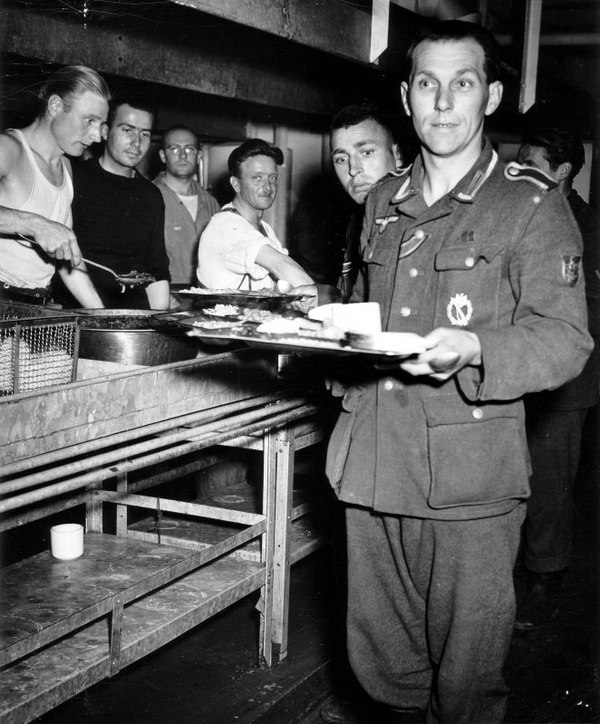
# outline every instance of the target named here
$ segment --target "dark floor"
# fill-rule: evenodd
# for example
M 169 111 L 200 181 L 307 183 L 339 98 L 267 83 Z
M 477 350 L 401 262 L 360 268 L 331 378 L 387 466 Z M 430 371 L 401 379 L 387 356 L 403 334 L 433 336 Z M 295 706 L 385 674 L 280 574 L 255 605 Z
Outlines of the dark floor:
M 318 724 L 320 703 L 330 695 L 337 682 L 343 650 L 338 633 L 343 629 L 343 615 L 336 603 L 331 548 L 326 548 L 295 565 L 292 576 L 289 655 L 286 661 L 269 669 L 257 668 L 257 618 L 254 608 L 256 596 L 245 599 L 170 645 L 118 674 L 114 679 L 100 683 L 36 721 L 40 724 L 90 723 L 191 724 Z M 507 722 L 570 723 L 600 721 L 598 660 L 600 621 L 598 613 L 598 554 L 600 539 L 597 486 L 600 480 L 596 463 L 584 468 L 579 490 L 577 529 L 573 559 L 552 621 L 541 629 L 526 633 L 515 632 L 506 666 L 506 677 L 511 688 Z M 523 579 L 519 568 L 516 573 L 517 592 L 523 592 Z

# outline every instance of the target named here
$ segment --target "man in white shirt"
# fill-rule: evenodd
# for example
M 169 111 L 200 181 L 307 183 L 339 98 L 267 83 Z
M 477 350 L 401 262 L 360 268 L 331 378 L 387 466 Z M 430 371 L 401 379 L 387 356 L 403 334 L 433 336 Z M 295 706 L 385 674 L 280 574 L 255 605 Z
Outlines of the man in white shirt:
M 199 243 L 197 277 L 201 284 L 208 288 L 223 288 L 241 290 L 272 289 L 278 281 L 283 282 L 285 290 L 310 285 L 313 296 L 317 293 L 311 278 L 298 263 L 291 259 L 276 237 L 272 228 L 262 218 L 264 212 L 274 204 L 277 191 L 277 166 L 283 164 L 283 155 L 280 149 L 260 139 L 252 139 L 245 142 L 231 153 L 228 162 L 231 185 L 235 192 L 235 198 L 212 218 L 202 235 Z

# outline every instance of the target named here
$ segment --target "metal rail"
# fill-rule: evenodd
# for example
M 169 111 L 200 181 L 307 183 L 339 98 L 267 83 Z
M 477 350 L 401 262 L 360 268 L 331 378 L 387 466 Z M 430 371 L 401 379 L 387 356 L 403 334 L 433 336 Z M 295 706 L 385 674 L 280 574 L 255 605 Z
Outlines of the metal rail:
M 30 475 L 0 484 L 0 495 L 11 491 L 23 489 L 47 482 L 49 477 L 53 479 L 65 478 L 75 474 L 75 477 L 25 493 L 6 498 L 0 502 L 1 513 L 82 488 L 88 485 L 180 456 L 184 454 L 218 444 L 237 437 L 286 425 L 296 420 L 318 412 L 317 404 L 307 404 L 303 399 L 294 399 L 227 418 L 228 427 L 227 431 L 219 431 L 222 420 L 175 433 L 99 455 L 91 459 L 86 459 L 56 467 L 52 470 Z M 169 446 L 173 447 L 150 453 L 148 451 Z M 126 460 L 132 455 L 140 455 L 134 460 Z M 99 466 L 90 472 L 90 466 Z M 122 462 L 112 464 L 116 458 Z M 89 472 L 76 475 L 84 470 Z
M 89 454 L 99 449 L 122 444 L 129 441 L 150 435 L 157 435 L 171 430 L 175 427 L 198 425 L 206 421 L 215 421 L 223 419 L 234 413 L 255 407 L 276 402 L 287 396 L 285 391 L 278 392 L 224 404 L 218 407 L 213 407 L 199 411 L 175 417 L 171 417 L 161 421 L 104 436 L 93 440 L 80 442 L 76 444 L 36 456 L 16 461 L 0 466 L 0 476 L 5 477 L 11 476 L 23 471 L 59 462 L 67 457 L 76 457 Z M 10 488 L 6 487 L 5 492 L 11 492 Z

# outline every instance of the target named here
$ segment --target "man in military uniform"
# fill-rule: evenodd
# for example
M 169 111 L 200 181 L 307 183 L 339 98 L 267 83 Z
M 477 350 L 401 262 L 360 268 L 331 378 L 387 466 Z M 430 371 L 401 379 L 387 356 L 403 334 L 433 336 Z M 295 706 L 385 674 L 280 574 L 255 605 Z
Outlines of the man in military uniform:
M 345 106 L 332 118 L 330 129 L 330 147 L 333 166 L 337 177 L 346 192 L 358 206 L 351 218 L 347 227 L 343 260 L 339 285 L 343 302 L 347 302 L 351 297 L 352 289 L 357 277 L 360 260 L 358 256 L 360 235 L 364 216 L 364 205 L 368 194 L 375 184 L 388 174 L 401 166 L 402 156 L 392 130 L 391 122 L 383 111 L 371 104 Z
M 378 301 L 385 331 L 422 334 L 426 350 L 391 366 L 360 376 L 345 393 L 342 412 L 329 445 L 328 475 L 341 500 L 347 502 L 348 568 L 348 645 L 350 662 L 360 682 L 373 699 L 386 705 L 391 720 L 491 724 L 504 719 L 507 689 L 501 672 L 513 629 L 515 604 L 512 575 L 529 488 L 529 465 L 521 397 L 526 393 L 558 386 L 580 372 L 591 349 L 580 268 L 581 238 L 562 195 L 506 178 L 491 143 L 483 135 L 484 118 L 497 109 L 502 96 L 497 49 L 492 35 L 475 24 L 449 20 L 424 33 L 409 49 L 409 77 L 402 85 L 403 103 L 420 140 L 420 156 L 402 175 L 382 181 L 367 198 L 361 246 L 365 271 L 356 284 L 352 301 Z
M 582 263 L 586 284 L 589 330 L 595 341 L 595 348 L 581 374 L 558 389 L 530 395 L 525 398 L 528 444 L 532 462 L 531 491 L 523 533 L 523 561 L 527 577 L 527 594 L 518 609 L 516 627 L 521 630 L 529 630 L 547 622 L 556 610 L 564 576 L 569 565 L 573 534 L 574 503 L 573 492 L 579 464 L 583 429 L 588 412 L 600 399 L 600 249 L 598 245 L 598 228 L 591 209 L 571 186 L 584 163 L 585 155 L 582 142 L 573 132 L 555 128 L 532 128 L 525 134 L 518 156 L 521 170 L 537 169 L 548 176 L 546 183 L 556 188 L 566 198 L 581 231 L 584 245 Z M 516 174 L 518 166 L 512 163 L 509 168 Z

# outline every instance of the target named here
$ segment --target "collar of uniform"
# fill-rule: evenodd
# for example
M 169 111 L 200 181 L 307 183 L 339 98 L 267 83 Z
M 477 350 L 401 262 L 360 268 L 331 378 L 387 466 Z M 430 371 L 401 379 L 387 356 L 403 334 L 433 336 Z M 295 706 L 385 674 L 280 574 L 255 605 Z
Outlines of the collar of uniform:
M 400 169 L 392 174 L 400 180 L 400 186 L 396 193 L 389 201 L 390 205 L 393 205 L 404 201 L 411 196 L 417 193 L 412 183 L 412 176 L 411 171 L 414 165 L 413 163 L 410 166 Z
M 485 138 L 482 151 L 477 161 L 470 170 L 449 193 L 450 197 L 464 203 L 473 203 L 474 199 L 481 188 L 494 169 L 498 161 L 498 156 L 496 152 L 493 148 L 488 138 Z
M 482 151 L 478 159 L 469 171 L 449 193 L 448 197 L 464 203 L 472 203 L 476 195 L 497 164 L 498 156 L 494 150 L 489 139 L 485 137 Z M 398 173 L 401 183 L 400 187 L 390 201 L 390 205 L 402 203 L 420 193 L 422 189 L 422 182 L 424 170 L 422 160 L 419 154 L 411 166 L 401 169 Z

